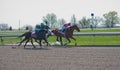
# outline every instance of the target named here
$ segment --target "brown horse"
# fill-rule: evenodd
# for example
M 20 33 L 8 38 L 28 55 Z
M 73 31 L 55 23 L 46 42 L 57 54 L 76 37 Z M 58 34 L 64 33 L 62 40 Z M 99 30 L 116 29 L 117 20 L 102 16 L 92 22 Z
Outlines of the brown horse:
M 75 47 L 77 45 L 76 40 L 73 36 L 74 29 L 75 30 L 80 31 L 80 30 L 76 24 L 75 24 L 71 26 L 67 28 L 66 27 L 65 34 L 61 34 L 59 31 L 59 29 L 55 29 L 53 30 L 52 31 L 57 38 L 56 40 L 59 41 L 58 37 L 59 39 L 60 37 L 60 41 L 61 45 L 63 45 L 62 41 L 62 37 L 65 37 L 63 38 L 67 39 L 68 42 L 64 44 L 64 46 L 71 42 L 70 39 L 70 38 L 74 40 L 75 42 Z

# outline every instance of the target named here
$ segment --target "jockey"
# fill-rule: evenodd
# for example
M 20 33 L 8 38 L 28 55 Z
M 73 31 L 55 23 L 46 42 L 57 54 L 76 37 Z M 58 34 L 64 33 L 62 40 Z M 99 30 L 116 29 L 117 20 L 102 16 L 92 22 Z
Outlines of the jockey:
M 62 29 L 60 30 L 62 34 L 64 34 L 66 29 L 67 28 L 71 26 L 71 23 L 65 23 L 62 27 Z
M 41 31 L 44 30 L 45 23 L 44 25 L 43 21 L 42 23 L 36 25 L 35 28 L 35 34 L 37 31 Z
M 41 31 L 44 30 L 45 24 L 43 21 L 40 26 L 40 29 Z
M 38 34 L 40 30 L 40 24 L 37 24 L 35 27 L 35 35 L 39 35 Z
M 52 35 L 52 33 L 49 26 L 48 25 L 48 21 L 44 20 L 45 25 L 44 28 L 47 33 L 46 34 L 47 38 L 48 37 Z
M 35 27 L 35 32 L 40 30 L 40 24 L 37 24 Z
M 42 22 L 41 23 L 36 25 L 35 30 L 35 34 L 37 35 L 41 32 L 42 32 L 46 31 L 47 33 L 47 37 L 49 35 L 50 37 L 51 33 L 49 26 L 47 25 L 47 21 L 44 21 Z

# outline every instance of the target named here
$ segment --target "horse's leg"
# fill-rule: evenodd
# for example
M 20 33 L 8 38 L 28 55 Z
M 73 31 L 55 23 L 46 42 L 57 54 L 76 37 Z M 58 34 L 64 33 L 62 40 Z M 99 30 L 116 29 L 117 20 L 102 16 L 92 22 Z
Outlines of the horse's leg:
M 25 44 L 24 47 L 25 48 L 27 47 L 25 47 L 29 41 L 29 39 L 28 39 Z
M 52 35 L 51 31 L 49 30 L 48 29 L 47 38 Z
M 28 39 L 26 38 L 24 38 L 20 43 L 18 46 L 19 46 L 26 40 Z
M 47 40 L 46 38 L 44 39 L 47 44 L 47 46 L 50 45 Z
M 40 43 L 36 40 L 38 39 L 33 38 L 35 39 L 35 42 Z
M 57 35 L 56 37 L 56 41 L 59 41 L 59 37 Z
M 47 36 L 45 37 L 49 38 L 50 35 L 51 37 L 51 34 L 49 33 L 45 35 Z
M 60 41 L 62 47 L 63 46 L 62 37 L 60 37 Z
M 34 48 L 36 48 L 34 44 L 33 45 L 33 40 L 31 38 L 31 43 Z
M 41 40 L 39 40 L 39 43 L 41 49 L 42 47 Z
M 75 46 L 77 46 L 76 39 L 73 37 L 70 38 L 73 39 L 75 43 Z
M 67 42 L 63 45 L 65 46 L 69 43 L 71 42 L 69 38 L 65 38 L 67 39 Z

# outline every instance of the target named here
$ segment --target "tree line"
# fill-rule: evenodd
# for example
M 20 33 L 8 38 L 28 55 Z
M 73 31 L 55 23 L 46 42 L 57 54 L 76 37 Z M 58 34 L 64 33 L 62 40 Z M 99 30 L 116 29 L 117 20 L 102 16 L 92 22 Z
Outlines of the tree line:
M 69 21 L 73 24 L 76 23 L 82 28 L 90 28 L 90 25 L 94 25 L 92 26 L 96 28 L 99 23 L 102 23 L 100 24 L 104 25 L 104 27 L 110 28 L 115 26 L 115 24 L 120 24 L 120 17 L 119 17 L 117 12 L 115 11 L 110 11 L 110 12 L 103 14 L 103 18 L 98 16 L 94 16 L 93 18 L 89 18 L 83 17 L 84 18 L 80 19 L 77 21 L 75 16 L 74 13 L 71 17 L 71 20 Z M 45 19 L 42 19 L 49 22 L 47 23 L 49 27 L 50 26 L 51 28 L 60 27 L 65 23 L 66 23 L 66 20 L 62 19 L 64 18 L 60 19 L 57 20 L 57 16 L 53 13 L 48 13 L 47 15 L 43 17 Z M 93 24 L 92 22 L 93 20 Z
M 115 11 L 110 11 L 108 12 L 104 14 L 103 13 L 103 17 L 95 16 L 93 18 L 94 13 L 93 15 L 93 12 L 91 18 L 87 18 L 84 16 L 83 15 L 82 19 L 80 19 L 76 20 L 76 18 L 74 14 L 72 15 L 70 21 L 68 21 L 72 23 L 70 24 L 74 24 L 74 23 L 78 24 L 80 28 L 90 28 L 92 24 L 92 27 L 96 28 L 98 24 L 102 24 L 103 26 L 107 28 L 111 28 L 115 26 L 116 24 L 120 24 L 120 17 L 119 17 L 117 12 Z M 42 20 L 45 21 L 47 21 L 47 25 L 51 28 L 58 28 L 62 27 L 63 24 L 67 22 L 66 21 L 64 18 L 58 19 L 57 20 L 57 16 L 53 13 L 48 13 L 45 17 L 44 15 Z M 25 26 L 24 27 L 25 30 L 28 30 L 33 27 L 31 25 L 27 25 Z M 7 29 L 12 30 L 12 26 L 11 26 Z

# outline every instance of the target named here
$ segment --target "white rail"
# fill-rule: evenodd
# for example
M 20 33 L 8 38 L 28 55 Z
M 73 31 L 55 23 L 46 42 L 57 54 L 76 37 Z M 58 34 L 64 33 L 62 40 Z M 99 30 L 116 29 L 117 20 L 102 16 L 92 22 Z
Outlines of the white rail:
M 77 36 L 104 36 L 107 35 L 105 36 L 116 35 L 120 35 L 120 32 L 75 32 L 74 35 Z

